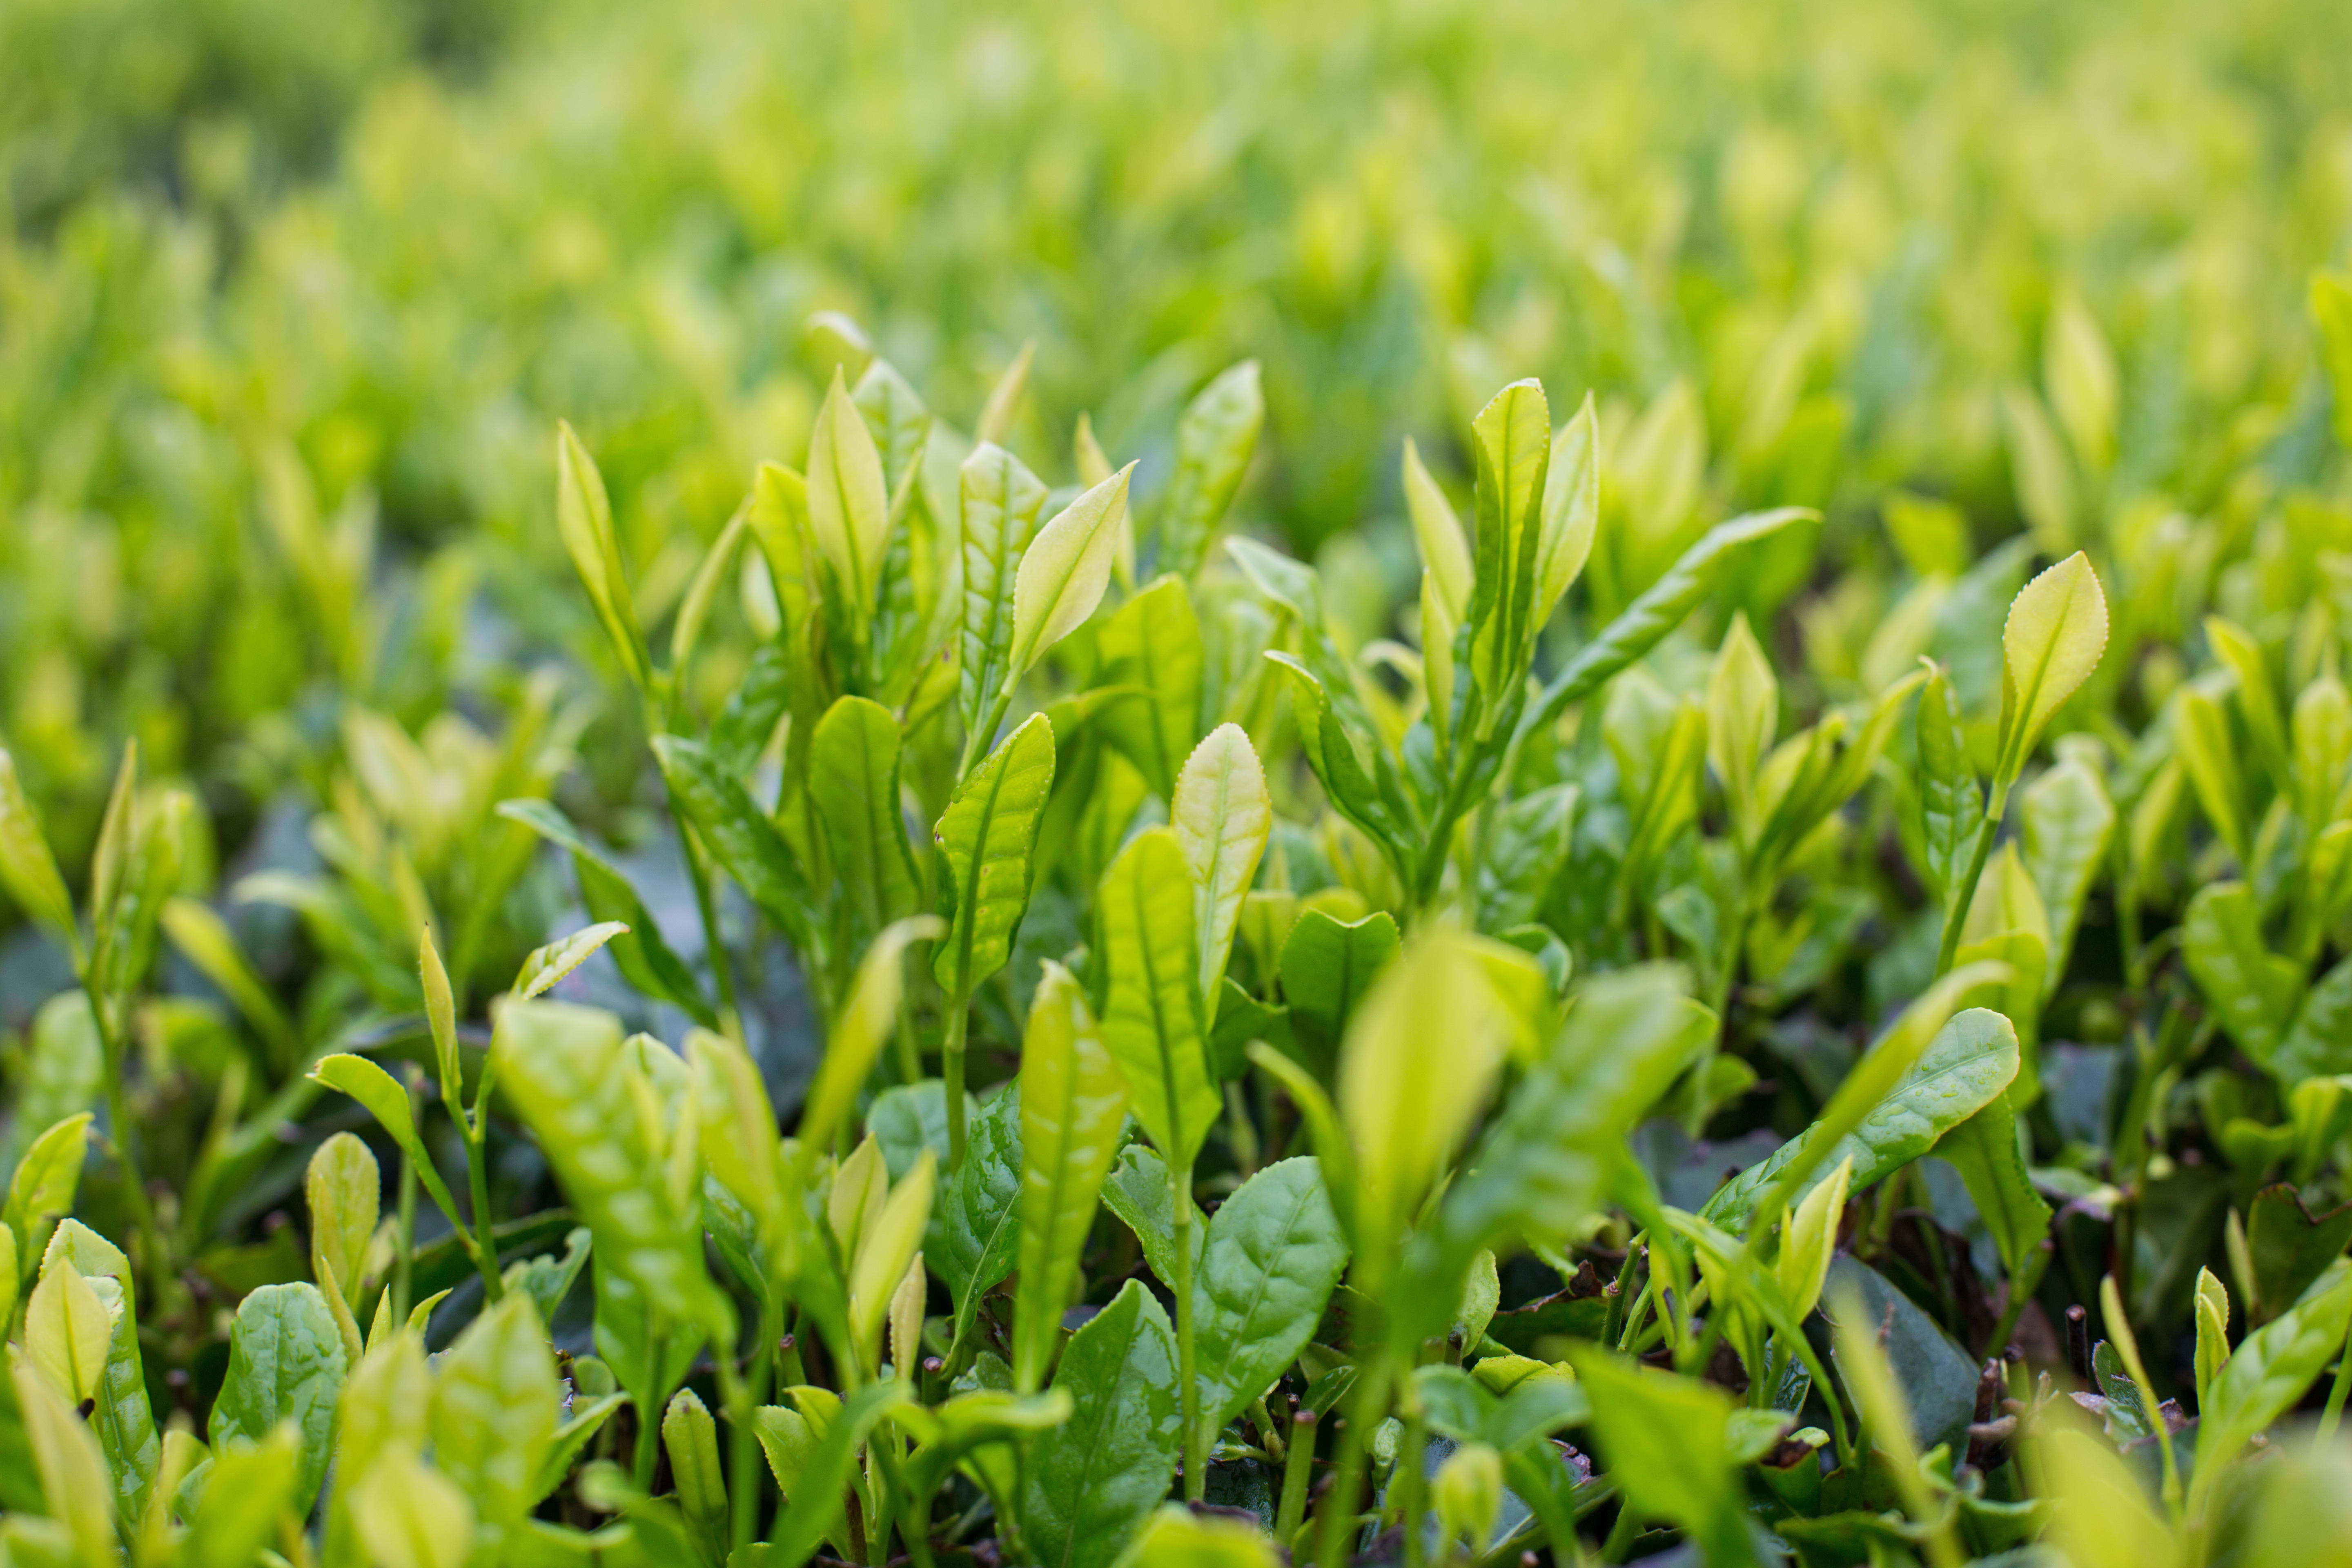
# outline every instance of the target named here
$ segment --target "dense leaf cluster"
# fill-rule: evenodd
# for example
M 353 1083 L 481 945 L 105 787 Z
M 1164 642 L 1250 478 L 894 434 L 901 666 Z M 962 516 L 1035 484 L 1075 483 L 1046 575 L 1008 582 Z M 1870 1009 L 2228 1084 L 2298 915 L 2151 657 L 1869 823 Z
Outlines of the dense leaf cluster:
M 368 101 L 328 180 L 278 187 L 322 84 L 466 55 L 436 7 L 382 6 L 343 51 L 299 28 L 246 90 L 199 6 L 154 44 L 180 93 L 245 114 L 162 149 L 135 94 L 51 146 L 0 115 L 22 246 L 0 254 L 0 855 L 9 1084 L 0 1144 L 0 1565 L 1055 1564 L 1509 1563 L 2282 1565 L 2352 1552 L 2352 305 L 2335 13 L 2224 18 L 2150 2 L 2130 28 L 1921 6 L 1601 8 L 1575 44 L 1591 98 L 1534 88 L 1569 47 L 1549 8 L 1412 8 L 1348 31 L 1313 9 L 963 19 L 796 15 L 787 60 L 761 15 L 549 16 L 479 84 L 412 76 Z M 62 58 L 95 22 L 37 6 L 0 23 Z M 70 195 L 165 171 L 164 205 Z

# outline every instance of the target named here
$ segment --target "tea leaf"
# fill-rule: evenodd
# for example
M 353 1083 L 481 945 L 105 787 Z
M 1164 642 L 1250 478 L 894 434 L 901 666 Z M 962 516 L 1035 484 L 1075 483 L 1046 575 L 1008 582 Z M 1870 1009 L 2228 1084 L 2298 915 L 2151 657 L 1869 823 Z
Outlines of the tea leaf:
M 552 1436 L 561 1391 L 545 1330 L 525 1293 L 514 1290 L 476 1320 L 437 1362 L 429 1426 L 436 1467 L 465 1494 L 493 1539 L 519 1528 L 537 1500 L 532 1494 L 539 1463 Z
M 2108 611 L 2101 585 L 2086 557 L 2078 551 L 2031 580 L 2015 598 L 2003 628 L 2002 703 L 1998 780 L 2015 779 L 2052 716 L 2077 690 L 2097 665 L 2108 637 Z
M 641 691 L 649 689 L 651 667 L 635 610 L 604 485 L 595 463 L 567 422 L 559 422 L 557 437 L 558 521 L 562 540 L 625 675 Z
M 1102 1021 L 1102 1038 L 1129 1088 L 1135 1114 L 1165 1159 L 1178 1167 L 1190 1166 L 1223 1104 L 1207 1058 L 1206 1025 L 1197 979 L 1202 961 L 1195 916 L 1197 894 L 1181 840 L 1170 829 L 1152 828 L 1136 836 L 1106 871 L 1098 897 L 1109 996 Z
M 1265 407 L 1258 363 L 1248 359 L 1227 369 L 1204 386 L 1187 407 L 1176 430 L 1176 465 L 1155 533 L 1154 566 L 1158 572 L 1189 575 L 1200 569 L 1213 531 L 1223 517 L 1247 468 L 1264 416 Z
M 1099 685 L 1133 687 L 1133 692 L 1111 700 L 1100 718 L 1105 732 L 1142 773 L 1155 794 L 1168 799 L 1175 787 L 1177 773 L 1198 736 L 1202 694 L 1202 632 L 1182 580 L 1165 576 L 1129 600 L 1105 621 L 1098 633 Z
M 808 790 L 823 820 L 840 900 L 858 938 L 852 950 L 895 921 L 912 912 L 917 901 L 916 879 L 908 851 L 899 794 L 900 732 L 889 710 L 865 698 L 846 695 L 835 703 L 818 722 L 810 744 Z
M 324 1296 L 309 1283 L 265 1285 L 247 1295 L 236 1310 L 226 1372 L 210 1415 L 207 1436 L 216 1458 L 268 1446 L 282 1421 L 293 1424 L 298 1460 L 293 1502 L 297 1511 L 306 1514 L 322 1482 L 331 1456 L 337 1402 L 347 1368 L 343 1342 Z
M 1142 1522 L 1166 1496 L 1176 1468 L 1181 1420 L 1176 1392 L 1176 1345 L 1165 1311 L 1140 1281 L 1131 1279 L 1070 1339 L 1054 1379 L 1054 1388 L 1068 1392 L 1074 1406 L 1066 1422 L 1030 1441 L 1022 1477 L 1020 1520 L 1024 1539 L 1039 1562 L 1054 1568 L 1108 1568 L 1119 1559 Z
M 1067 970 L 1049 963 L 1033 1000 L 1023 1042 L 1018 1090 L 1024 1157 L 1019 1203 L 1021 1288 L 1015 1297 L 1012 1362 L 1016 1390 L 1032 1391 L 1042 1385 L 1059 1338 L 1062 1317 L 1082 1281 L 1082 1253 L 1126 1116 L 1129 1091 L 1076 979 Z
M 1028 901 L 1037 834 L 1055 775 L 1055 733 L 1044 713 L 1025 721 L 959 785 L 934 832 L 944 871 L 941 880 L 952 901 L 953 921 L 933 960 L 934 974 L 951 997 L 965 997 L 1004 966 Z
M 890 508 L 880 452 L 857 406 L 851 400 L 838 366 L 812 428 L 806 476 L 807 520 L 811 536 L 844 596 L 850 628 L 862 639 L 873 615 L 889 525 Z
M 1194 889 L 1194 927 L 1199 944 L 1199 995 L 1213 996 L 1223 976 L 1243 899 L 1252 883 L 1274 822 L 1264 771 L 1244 731 L 1230 722 L 1211 732 L 1188 757 L 1174 788 L 1170 824 L 1183 851 Z
M 1025 676 L 1045 651 L 1091 616 L 1107 589 L 1134 467 L 1131 463 L 1111 478 L 1086 490 L 1038 531 L 1021 558 L 1014 580 L 1012 634 L 1006 655 L 1007 681 Z
M 1006 662 L 1013 633 L 1015 569 L 1036 530 L 1049 493 L 1045 485 L 1010 453 L 983 440 L 961 468 L 962 581 L 960 673 L 962 719 L 967 730 L 976 730 L 992 699 L 1007 679 Z M 986 747 L 994 736 L 978 736 L 974 744 Z
M 1248 1179 L 1213 1215 L 1193 1284 L 1204 1443 L 1281 1376 L 1310 1339 L 1349 1256 L 1314 1158 L 1299 1156 L 1265 1167 Z

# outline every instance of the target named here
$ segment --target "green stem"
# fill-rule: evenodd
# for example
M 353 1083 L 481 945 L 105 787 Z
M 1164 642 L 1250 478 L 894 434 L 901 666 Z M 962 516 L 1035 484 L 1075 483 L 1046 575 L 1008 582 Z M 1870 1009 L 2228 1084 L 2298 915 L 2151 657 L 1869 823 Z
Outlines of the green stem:
M 1318 1509 L 1315 1559 L 1318 1568 L 1340 1568 L 1347 1560 L 1349 1537 L 1358 1520 L 1357 1506 L 1363 1483 L 1369 1430 L 1380 1417 L 1385 1405 L 1388 1368 L 1384 1356 L 1360 1370 L 1352 1415 L 1343 1424 L 1334 1480 Z
M 722 1031 L 740 1044 L 744 1037 L 730 961 L 720 933 L 715 896 L 700 847 L 681 814 L 677 819 L 680 842 L 705 936 L 706 949 L 719 994 Z
M 466 1129 L 464 1141 L 476 1242 L 476 1261 L 484 1279 L 488 1301 L 495 1302 L 503 1299 L 504 1288 L 499 1267 L 499 1253 L 493 1232 L 488 1186 L 486 1142 L 486 1108 L 478 1104 L 474 1127 Z
M 729 1394 L 730 1538 L 732 1551 L 739 1552 L 751 1542 L 755 1532 L 764 1463 L 760 1453 L 755 1422 L 757 1407 L 768 1399 L 775 1346 L 779 1336 L 778 1311 L 772 1300 L 761 1303 L 755 1347 L 748 1378 L 739 1380 Z
M 1188 1162 L 1181 1169 L 1171 1166 L 1170 1181 L 1173 1223 L 1176 1279 L 1171 1282 L 1175 1298 L 1179 1357 L 1181 1415 L 1183 1432 L 1184 1487 L 1188 1502 L 1204 1501 L 1206 1473 L 1206 1434 L 1202 1432 L 1196 1356 L 1192 1244 L 1193 1211 L 1192 1163 Z
M 1294 1414 L 1284 1459 L 1284 1468 L 1274 1534 L 1276 1545 L 1286 1551 L 1290 1549 L 1305 1518 L 1305 1509 L 1311 1480 L 1317 1434 L 1317 1415 L 1310 1409 L 1300 1408 Z
M 105 1065 L 104 1094 L 108 1113 L 110 1136 L 123 1173 L 126 1195 L 142 1249 L 142 1268 L 159 1279 L 170 1272 L 162 1236 L 139 1163 L 123 1085 L 126 1064 L 126 1045 L 116 1027 L 112 1012 L 85 980 L 84 990 L 100 1035 Z
M 1966 872 L 1953 890 L 1941 935 L 1936 973 L 1939 977 L 1952 969 L 1970 907 L 2006 810 L 2009 784 L 2005 781 L 1995 784 Z
M 2338 1426 L 2348 1392 L 2352 1392 L 2352 1339 L 2347 1339 L 2347 1344 L 2339 1347 L 2339 1355 L 2335 1375 L 2322 1415 L 2316 1427 L 2314 1443 L 2315 1449 L 2325 1449 L 2332 1439 Z
M 949 1140 L 948 1172 L 959 1169 L 967 1143 L 967 1121 L 965 1102 L 966 1051 L 970 1005 L 969 995 L 960 989 L 950 996 L 942 1050 L 942 1066 Z
M 413 1262 L 417 1178 L 415 1163 L 403 1146 L 398 1176 L 396 1256 L 392 1288 L 392 1322 L 395 1331 L 405 1323 L 413 1300 Z M 405 1085 L 413 1124 L 419 1120 L 421 1071 L 411 1065 Z
M 1403 1434 L 1391 1489 L 1399 1494 L 1404 1568 L 1424 1568 L 1427 1551 L 1423 1531 L 1428 1493 L 1424 1474 L 1427 1419 L 1409 1377 L 1401 1384 L 1405 1404 Z

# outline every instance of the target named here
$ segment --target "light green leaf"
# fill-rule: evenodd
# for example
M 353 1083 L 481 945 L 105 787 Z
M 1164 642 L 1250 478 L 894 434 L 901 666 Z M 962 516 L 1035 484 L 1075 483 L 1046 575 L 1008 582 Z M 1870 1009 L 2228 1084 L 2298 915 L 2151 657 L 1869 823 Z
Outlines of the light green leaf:
M 961 467 L 963 594 L 960 668 L 961 715 L 967 731 L 977 727 L 1007 677 L 1006 662 L 1013 634 L 1015 570 L 1036 530 L 1049 493 L 1046 486 L 1010 453 L 983 440 Z M 984 746 L 995 738 L 988 735 L 975 743 Z
M 1163 577 L 1126 602 L 1103 623 L 1097 637 L 1098 685 L 1136 689 L 1110 701 L 1099 718 L 1106 735 L 1136 764 L 1156 795 L 1166 800 L 1175 786 L 1177 772 L 1197 739 L 1202 699 L 1203 652 L 1201 626 L 1182 579 Z
M 1582 571 L 1592 547 L 1600 510 L 1601 447 L 1596 406 L 1590 391 L 1579 409 L 1552 437 L 1543 495 L 1534 623 L 1538 629 Z
M 105 1461 L 95 1437 L 70 1404 L 34 1365 L 11 1356 L 9 1371 L 26 1442 L 51 1516 L 61 1521 L 83 1568 L 95 1568 L 118 1561 L 112 1502 Z
M 1552 428 L 1541 384 L 1530 379 L 1513 383 L 1499 391 L 1473 421 L 1473 446 L 1476 468 L 1475 543 L 1476 568 L 1468 621 L 1473 628 L 1471 673 L 1492 710 L 1504 702 L 1523 679 L 1541 616 L 1536 601 L 1541 587 L 1542 505 Z
M 0 747 L 0 882 L 26 914 L 49 930 L 78 958 L 82 949 L 69 896 L 35 813 L 25 794 L 11 752 Z
M 1711 669 L 1706 694 L 1706 752 L 1738 818 L 1746 826 L 1742 837 L 1751 841 L 1761 824 L 1755 782 L 1777 735 L 1780 688 L 1769 663 L 1742 614 L 1736 615 Z
M 305 1192 L 311 1220 L 310 1253 L 314 1275 L 323 1289 L 330 1269 L 343 1289 L 347 1305 L 356 1308 L 369 1246 L 376 1228 L 382 1197 L 382 1177 L 377 1161 L 362 1141 L 348 1132 L 337 1132 L 315 1150 L 305 1173 Z
M 1194 889 L 1194 926 L 1199 947 L 1199 995 L 1214 995 L 1225 971 L 1243 899 L 1250 887 L 1272 828 L 1272 807 L 1264 771 L 1244 730 L 1229 722 L 1213 731 L 1187 758 L 1175 785 L 1170 824 L 1183 851 Z
M 2108 636 L 2108 612 L 2101 585 L 2086 557 L 2078 551 L 2029 581 L 2013 601 L 2003 628 L 2002 705 L 1997 779 L 2014 780 L 2053 715 L 2080 687 L 2098 663 Z
M 1417 1293 L 1420 1320 L 1398 1325 L 1398 1334 L 1416 1338 L 1441 1331 L 1458 1298 L 1458 1279 L 1476 1253 L 1517 1241 L 1561 1242 L 1600 1205 L 1630 1131 L 1712 1037 L 1713 1017 L 1686 996 L 1687 978 L 1672 965 L 1648 964 L 1599 977 L 1582 988 L 1561 1029 L 1544 1047 L 1443 1200 L 1435 1221 L 1434 1254 L 1416 1254 L 1412 1266 L 1424 1285 Z M 1370 1243 L 1360 1237 L 1360 1277 Z
M 846 1119 L 875 1060 L 895 1026 L 904 986 L 903 960 L 907 949 L 915 942 L 945 935 L 946 925 L 935 916 L 919 915 L 897 921 L 877 936 L 862 960 L 847 1002 L 835 1019 L 824 1051 L 803 1109 L 798 1136 L 811 1148 L 827 1150 Z
M 865 1384 L 842 1401 L 802 1460 L 765 1559 L 765 1568 L 801 1568 L 841 1522 L 848 1482 L 858 1453 L 878 1424 L 898 1407 L 914 1403 L 913 1383 L 896 1378 Z M 822 1389 L 811 1393 L 832 1396 Z
M 889 710 L 865 697 L 845 696 L 834 703 L 816 725 L 810 747 L 808 787 L 824 824 L 840 901 L 851 922 L 855 952 L 863 941 L 914 910 L 919 894 L 908 845 L 899 792 L 900 731 Z
M 114 1325 L 108 1310 L 79 1270 L 68 1267 L 45 1269 L 27 1303 L 25 1333 L 26 1352 L 58 1391 L 75 1404 L 92 1398 L 99 1390 Z
M 461 1568 L 475 1546 L 476 1517 L 465 1494 L 438 1470 L 423 1465 L 411 1452 L 394 1451 L 358 1476 L 352 1496 L 352 1523 L 361 1546 L 381 1568 Z
M 2079 758 L 2068 758 L 2041 775 L 2023 793 L 2021 814 L 2022 861 L 2045 910 L 2050 931 L 2043 996 L 2053 994 L 2063 975 L 2087 893 L 2105 859 L 2116 816 L 2099 777 Z
M 1339 1061 L 1337 1104 L 1357 1159 L 1350 1197 L 1360 1287 L 1392 1264 L 1390 1250 L 1467 1131 L 1499 1069 L 1510 1024 L 1469 938 L 1443 929 L 1418 935 L 1381 973 L 1349 1026 Z M 1430 1041 L 1448 1041 L 1445 1051 L 1430 1050 Z
M 1111 478 L 1086 490 L 1038 531 L 1021 558 L 1014 580 L 1012 637 L 1007 651 L 1007 679 L 1016 679 L 1028 672 L 1047 649 L 1093 615 L 1108 586 L 1134 466 L 1132 462 Z
M 1754 1560 L 1746 1539 L 1745 1513 L 1727 1454 L 1727 1441 L 1732 1406 L 1729 1395 L 1711 1385 L 1621 1360 L 1598 1347 L 1570 1352 L 1579 1378 L 1591 1397 L 1595 1435 L 1609 1474 L 1617 1478 L 1632 1505 L 1644 1517 L 1668 1520 L 1690 1532 L 1700 1543 L 1709 1563 L 1743 1563 Z
M 107 1069 L 103 1042 L 87 993 L 78 987 L 49 997 L 34 1015 L 22 1063 L 11 1084 L 10 1121 L 0 1161 L 10 1173 L 40 1134 L 66 1118 L 92 1108 L 100 1099 Z
M 635 616 L 625 569 L 621 556 L 607 493 L 595 463 L 567 422 L 559 422 L 557 449 L 559 530 L 565 548 L 626 675 L 641 691 L 650 688 L 651 666 Z
M 18 1268 L 25 1268 L 42 1257 L 57 1223 L 72 1210 L 87 1152 L 89 1128 L 94 1117 L 84 1110 L 58 1121 L 34 1139 L 12 1174 L 4 1214 L 0 1215 L 19 1240 Z
M 1783 1226 L 1780 1251 L 1774 1264 L 1774 1279 L 1792 1319 L 1801 1321 L 1818 1302 L 1838 1243 L 1840 1226 L 1850 1187 L 1853 1162 L 1849 1154 L 1795 1207 Z
M 1475 583 L 1475 569 L 1469 547 L 1453 509 L 1422 463 L 1414 444 L 1409 437 L 1403 444 L 1402 487 L 1424 572 L 1425 594 L 1433 589 L 1445 610 L 1449 625 L 1457 625 L 1468 613 Z
M 538 1467 L 553 1435 L 561 1392 L 548 1335 L 527 1295 L 516 1290 L 474 1321 L 436 1363 L 429 1426 L 436 1467 L 466 1494 L 493 1538 L 517 1528 L 537 1501 L 532 1495 Z
M 682 1212 L 641 1106 L 619 1020 L 602 1011 L 543 1000 L 501 1005 L 495 1016 L 491 1054 L 500 1093 L 531 1131 L 575 1213 L 592 1232 L 599 1276 L 610 1269 L 627 1279 L 668 1319 L 723 1333 L 732 1315 L 705 1271 L 698 1216 Z
M 2197 1500 L 2209 1494 L 2226 1467 L 2257 1435 L 2296 1405 L 2311 1384 L 2344 1348 L 2352 1317 L 2352 1262 L 2338 1258 L 2281 1316 L 2244 1338 L 2212 1381 L 2200 1409 L 2192 1483 L 2191 1517 L 2200 1513 Z
M 1224 515 L 1248 466 L 1265 410 L 1257 362 L 1249 359 L 1228 368 L 1209 383 L 1190 403 L 1176 429 L 1176 463 L 1156 530 L 1155 571 L 1190 578 L 1202 563 L 1212 534 Z
M 1223 1107 L 1207 1056 L 1207 1030 L 1197 980 L 1201 960 L 1197 936 L 1195 888 L 1181 841 L 1168 828 L 1150 828 L 1136 836 L 1114 860 L 1103 878 L 1098 906 L 1108 978 L 1108 1001 L 1101 1026 L 1104 1041 L 1127 1082 L 1137 1118 L 1168 1161 L 1179 1168 L 1189 1167 Z
M 539 948 L 528 955 L 516 978 L 512 992 L 517 1000 L 528 1000 L 540 996 L 569 974 L 607 942 L 628 932 L 630 928 L 618 921 L 604 921 Z
M 1019 1081 L 1023 1158 L 1018 1265 L 1022 1287 L 1015 1296 L 1012 1361 L 1016 1389 L 1027 1393 L 1041 1386 L 1059 1340 L 1062 1316 L 1081 1284 L 1081 1257 L 1126 1115 L 1129 1090 L 1075 976 L 1049 961 L 1033 999 L 1022 1046 Z
M 940 858 L 941 881 L 953 908 L 952 922 L 933 960 L 934 975 L 951 997 L 967 997 L 1003 967 L 1028 902 L 1038 827 L 1052 787 L 1055 761 L 1055 735 L 1043 713 L 1033 715 L 994 749 L 956 790 L 934 831 Z
M 850 397 L 838 366 L 812 428 L 806 476 L 807 519 L 811 536 L 845 601 L 849 629 L 862 639 L 874 614 L 876 591 L 887 542 L 890 509 L 881 456 L 865 419 Z

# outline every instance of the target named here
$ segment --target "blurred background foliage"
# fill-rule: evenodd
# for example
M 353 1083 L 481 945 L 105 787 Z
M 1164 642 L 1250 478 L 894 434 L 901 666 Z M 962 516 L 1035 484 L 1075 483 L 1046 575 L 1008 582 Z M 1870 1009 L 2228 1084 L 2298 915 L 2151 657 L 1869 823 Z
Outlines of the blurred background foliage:
M 1852 668 L 1898 573 L 1961 564 L 2010 535 L 2173 566 L 2250 558 L 2260 528 L 2287 531 L 2263 569 L 2316 581 L 2315 551 L 2352 542 L 2345 498 L 2318 491 L 2329 406 L 2305 305 L 2310 268 L 2352 257 L 2352 8 L 2326 0 L 2050 6 L 2019 0 L 1192 5 L 512 5 L 511 0 L 16 0 L 0 19 L 0 726 L 67 865 L 84 865 L 121 741 L 196 792 L 224 865 L 268 863 L 273 804 L 301 818 L 333 795 L 356 711 L 418 735 L 449 773 L 524 712 L 559 740 L 635 719 L 580 672 L 604 656 L 555 543 L 551 428 L 569 416 L 600 457 L 649 626 L 671 608 L 761 458 L 799 454 L 818 391 L 802 325 L 817 310 L 850 312 L 950 423 L 965 425 L 1024 342 L 1038 348 L 1018 446 L 1058 455 L 1078 414 L 1160 481 L 1174 409 L 1211 374 L 1244 354 L 1263 361 L 1269 424 L 1238 517 L 1322 562 L 1344 614 L 1374 636 L 1412 581 L 1394 459 L 1406 434 L 1456 476 L 1468 413 L 1509 375 L 1599 391 L 1615 494 L 1592 578 L 1597 607 L 1624 601 L 1714 518 L 1749 504 L 1817 503 L 1829 521 L 1748 586 L 1756 612 L 1814 593 L 1783 626 L 1823 680 Z M 583 810 L 624 841 L 642 749 L 588 745 Z M 1881 528 L 1898 491 L 1957 504 Z M 5 985 L 15 1017 L 51 987 Z M 2217 528 L 2164 532 L 2183 510 Z

